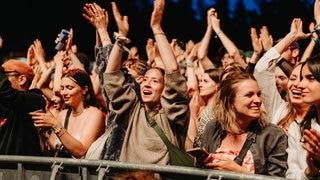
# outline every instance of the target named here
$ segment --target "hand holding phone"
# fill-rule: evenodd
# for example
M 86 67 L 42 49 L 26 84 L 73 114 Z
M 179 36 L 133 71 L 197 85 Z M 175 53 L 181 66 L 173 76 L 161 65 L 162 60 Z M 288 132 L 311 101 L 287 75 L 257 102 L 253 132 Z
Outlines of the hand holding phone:
M 64 48 L 66 40 L 67 40 L 70 33 L 68 30 L 64 29 L 62 29 L 59 35 L 59 39 L 55 47 L 56 50 L 62 50 Z
M 198 147 L 196 148 L 192 148 L 185 151 L 197 159 L 197 161 L 202 160 L 204 160 L 210 153 L 206 150 L 203 148 Z

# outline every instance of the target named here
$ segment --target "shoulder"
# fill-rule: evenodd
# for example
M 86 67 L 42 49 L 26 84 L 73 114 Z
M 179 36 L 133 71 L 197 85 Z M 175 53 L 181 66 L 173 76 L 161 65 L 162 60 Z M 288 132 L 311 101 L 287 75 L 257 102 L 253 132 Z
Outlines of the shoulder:
M 41 90 L 36 88 L 31 89 L 27 90 L 27 92 L 41 95 L 43 94 Z
M 60 111 L 58 115 L 60 117 L 65 117 L 67 113 L 68 109 L 64 109 Z
M 87 112 L 90 116 L 91 117 L 97 117 L 102 118 L 104 117 L 104 113 L 98 108 L 93 106 L 89 106 L 86 111 L 87 111 Z
M 45 97 L 44 99 L 43 94 L 41 90 L 39 89 L 33 88 L 35 89 L 30 89 L 26 91 L 26 94 L 29 94 L 27 95 L 33 98 L 42 99 L 44 100 L 42 101 L 45 101 Z
M 287 137 L 287 135 L 284 130 L 277 125 L 272 123 L 269 123 L 269 124 L 262 128 L 261 130 L 261 134 L 270 135 L 268 136 L 276 138 L 282 136 L 283 136 Z

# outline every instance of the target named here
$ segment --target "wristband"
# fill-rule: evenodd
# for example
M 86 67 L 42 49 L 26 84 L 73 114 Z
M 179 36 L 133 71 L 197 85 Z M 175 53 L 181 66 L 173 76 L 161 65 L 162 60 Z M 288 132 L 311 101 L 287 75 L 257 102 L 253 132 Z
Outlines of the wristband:
M 63 126 L 63 128 L 56 133 L 56 134 L 58 137 L 59 138 L 67 132 L 67 131 Z
M 320 39 L 313 36 L 310 36 L 311 39 L 316 43 L 320 44 Z
M 60 128 L 56 130 L 54 128 L 54 133 L 57 134 L 58 133 L 63 129 L 65 128 L 62 126 Z
M 220 31 L 218 31 L 220 32 L 216 33 L 215 38 L 219 38 L 217 37 L 224 32 Z
M 164 35 L 165 37 L 165 33 L 161 32 L 158 32 L 154 33 L 154 36 L 160 35 Z
M 194 67 L 194 63 L 189 61 L 190 62 L 186 61 L 186 66 L 189 67 L 193 68 Z

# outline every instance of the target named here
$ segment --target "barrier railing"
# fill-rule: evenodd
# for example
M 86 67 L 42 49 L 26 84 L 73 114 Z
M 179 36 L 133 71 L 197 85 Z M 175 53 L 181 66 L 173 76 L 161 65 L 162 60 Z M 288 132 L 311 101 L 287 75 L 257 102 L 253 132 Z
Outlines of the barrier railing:
M 269 180 L 286 179 L 280 177 L 259 175 L 251 174 L 239 173 L 206 169 L 188 167 L 172 166 L 165 165 L 145 164 L 128 163 L 115 161 L 78 159 L 45 157 L 23 156 L 12 156 L 0 155 L 0 180 L 43 180 L 47 179 L 50 180 L 74 180 L 96 180 L 113 179 L 122 173 L 136 171 L 147 171 L 157 173 L 163 180 L 186 179 L 195 180 L 208 179 L 206 180 L 215 179 L 235 179 Z

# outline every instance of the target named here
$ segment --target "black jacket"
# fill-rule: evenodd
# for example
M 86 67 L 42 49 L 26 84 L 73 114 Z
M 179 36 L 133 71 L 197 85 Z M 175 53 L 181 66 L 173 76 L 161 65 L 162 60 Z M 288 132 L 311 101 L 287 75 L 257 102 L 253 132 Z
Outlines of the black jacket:
M 30 112 L 41 109 L 45 109 L 46 102 L 42 95 L 41 91 L 38 89 L 29 90 L 25 92 L 16 90 L 11 87 L 11 83 L 6 76 L 2 67 L 0 65 L 0 155 L 23 155 L 38 156 L 42 155 L 40 147 L 38 132 L 29 113 Z

